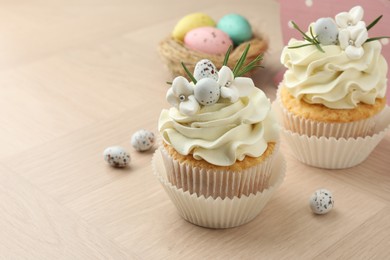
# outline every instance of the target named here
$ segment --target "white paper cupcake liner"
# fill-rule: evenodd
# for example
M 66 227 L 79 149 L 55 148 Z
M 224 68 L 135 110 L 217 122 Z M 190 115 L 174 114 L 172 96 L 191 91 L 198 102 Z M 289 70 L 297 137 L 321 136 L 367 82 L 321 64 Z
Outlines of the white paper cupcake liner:
M 193 167 L 185 163 L 182 163 L 172 158 L 168 153 L 164 147 L 160 146 L 160 150 L 167 170 L 167 177 L 168 181 L 178 188 L 191 193 L 189 194 L 195 193 L 199 196 L 203 194 L 206 198 L 210 196 L 214 198 L 221 197 L 221 199 L 227 198 L 240 197 L 243 195 L 247 196 L 253 193 L 254 194 L 268 187 L 271 173 L 271 169 L 275 156 L 278 152 L 279 147 L 279 143 L 276 143 L 273 151 L 263 162 L 239 172 L 223 170 L 209 170 Z
M 160 150 L 156 150 L 152 162 L 154 173 L 159 180 L 180 214 L 184 219 L 196 225 L 211 228 L 229 228 L 238 226 L 246 223 L 254 219 L 261 211 L 284 180 L 286 165 L 283 156 L 279 154 L 276 158 L 272 167 L 272 173 L 269 182 L 269 187 L 261 192 L 247 196 L 235 197 L 231 199 L 227 198 L 223 199 L 219 198 L 215 199 L 211 197 L 198 196 L 194 193 L 192 194 L 188 191 L 183 191 L 183 189 L 179 189 L 168 181 L 166 169 L 163 160 L 162 155 Z
M 319 136 L 340 138 L 359 137 L 363 137 L 368 135 L 372 135 L 377 121 L 376 116 L 362 120 L 354 122 L 344 123 L 331 123 L 319 122 L 297 116 L 290 112 L 283 106 L 280 95 L 281 87 L 280 85 L 277 94 L 276 102 L 280 108 L 279 117 L 283 124 L 284 128 L 298 134 L 310 136 L 314 136 L 321 137 Z
M 341 169 L 355 166 L 361 163 L 367 158 L 377 145 L 385 136 L 390 127 L 390 109 L 387 105 L 380 114 L 376 117 L 375 126 L 372 134 L 364 137 L 351 138 L 345 139 L 347 138 L 321 137 L 302 135 L 298 134 L 282 127 L 281 134 L 290 146 L 294 156 L 300 161 L 306 164 L 320 168 L 333 169 Z M 276 111 L 280 105 L 273 104 Z

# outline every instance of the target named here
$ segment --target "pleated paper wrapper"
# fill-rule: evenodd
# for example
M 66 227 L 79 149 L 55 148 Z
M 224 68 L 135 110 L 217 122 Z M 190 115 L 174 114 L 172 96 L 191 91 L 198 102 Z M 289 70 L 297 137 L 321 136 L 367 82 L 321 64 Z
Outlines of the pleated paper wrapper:
M 293 132 L 301 135 L 314 136 L 321 137 L 319 136 L 340 138 L 359 137 L 364 137 L 368 135 L 372 135 L 377 121 L 377 116 L 354 122 L 344 123 L 331 123 L 319 122 L 297 116 L 287 110 L 283 105 L 281 100 L 280 93 L 282 85 L 280 85 L 277 92 L 277 97 L 275 102 L 277 103 L 280 110 L 279 113 L 280 119 L 283 123 L 284 128 Z
M 237 197 L 221 199 L 220 197 L 214 199 L 211 197 L 199 196 L 195 193 L 191 193 L 175 186 L 167 180 L 167 170 L 163 161 L 161 151 L 157 150 L 154 155 L 152 162 L 154 173 L 159 180 L 180 214 L 184 219 L 196 225 L 211 228 L 229 228 L 239 226 L 253 220 L 261 211 L 271 198 L 275 191 L 282 183 L 284 179 L 286 168 L 286 164 L 283 157 L 280 153 L 274 161 L 268 187 L 261 192 L 247 196 L 243 195 L 239 198 Z
M 207 170 L 192 166 L 185 163 L 182 163 L 172 158 L 163 146 L 159 146 L 167 172 L 167 177 L 168 181 L 180 189 L 180 188 L 191 193 L 195 193 L 200 196 L 203 195 L 207 198 L 211 195 L 214 199 L 220 196 L 223 200 L 225 197 L 232 198 L 236 196 L 239 197 L 252 194 L 267 188 L 269 183 L 273 162 L 278 152 L 279 146 L 279 142 L 277 142 L 271 154 L 260 163 L 239 172 L 212 169 Z
M 278 119 L 282 127 L 281 132 L 283 138 L 289 145 L 295 157 L 300 161 L 308 165 L 321 168 L 330 169 L 341 169 L 353 167 L 363 162 L 367 158 L 390 129 L 390 109 L 387 105 L 375 118 L 374 127 L 371 131 L 371 134 L 364 137 L 350 138 L 339 138 L 320 136 L 321 137 L 314 136 L 302 135 L 285 128 L 283 124 L 283 120 L 280 116 Z M 280 106 L 274 101 L 273 106 L 278 115 L 280 112 Z

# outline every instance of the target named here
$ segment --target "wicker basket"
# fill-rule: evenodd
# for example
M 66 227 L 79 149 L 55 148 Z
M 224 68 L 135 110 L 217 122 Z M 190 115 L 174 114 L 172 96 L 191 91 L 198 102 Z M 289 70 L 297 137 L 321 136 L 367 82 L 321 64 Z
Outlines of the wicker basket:
M 212 55 L 188 49 L 183 43 L 176 40 L 171 37 L 169 37 L 160 42 L 159 49 L 160 54 L 164 62 L 174 77 L 179 75 L 187 77 L 180 63 L 184 62 L 188 69 L 192 72 L 197 62 L 202 59 L 210 59 L 219 70 L 222 66 L 224 58 L 224 54 L 220 55 Z M 233 68 L 238 59 L 239 59 L 247 44 L 251 45 L 247 55 L 246 63 L 248 63 L 260 54 L 266 52 L 269 43 L 260 36 L 256 36 L 248 41 L 241 44 L 232 50 L 228 63 L 229 68 Z

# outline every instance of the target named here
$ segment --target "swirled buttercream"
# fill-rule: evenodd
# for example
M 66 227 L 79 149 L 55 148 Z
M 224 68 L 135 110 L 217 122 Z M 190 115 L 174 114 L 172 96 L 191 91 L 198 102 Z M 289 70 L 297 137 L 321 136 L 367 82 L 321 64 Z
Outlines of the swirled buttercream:
M 384 98 L 387 86 L 387 64 L 384 58 L 381 54 L 381 44 L 377 41 L 373 41 L 363 44 L 364 51 L 364 55 L 360 58 L 356 60 L 349 59 L 339 45 L 332 45 L 322 46 L 325 52 L 321 52 L 314 46 L 292 49 L 287 47 L 305 44 L 307 42 L 291 39 L 288 45 L 283 50 L 281 57 L 282 64 L 288 69 L 284 75 L 283 84 L 295 98 L 302 99 L 306 102 L 312 104 L 322 104 L 329 108 L 338 109 L 353 109 L 361 102 L 368 104 L 374 104 L 376 98 Z
M 234 103 L 221 101 L 210 106 L 204 106 L 194 115 L 185 115 L 179 112 L 177 108 L 173 107 L 168 110 L 164 109 L 160 115 L 158 128 L 165 142 L 173 146 L 177 152 L 183 155 L 191 155 L 196 159 L 202 159 L 212 164 L 220 166 L 228 166 L 234 164 L 237 160 L 241 161 L 247 156 L 257 157 L 262 155 L 267 148 L 267 143 L 277 141 L 278 137 L 278 127 L 271 111 L 271 105 L 269 100 L 261 90 L 254 87 L 252 93 L 244 97 L 240 97 L 238 101 Z

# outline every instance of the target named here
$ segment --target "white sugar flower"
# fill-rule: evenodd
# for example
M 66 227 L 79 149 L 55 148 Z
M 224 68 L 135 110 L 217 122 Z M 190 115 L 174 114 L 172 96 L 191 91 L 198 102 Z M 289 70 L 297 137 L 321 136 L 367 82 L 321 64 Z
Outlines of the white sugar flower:
M 226 66 L 224 66 L 220 69 L 219 74 L 218 83 L 221 87 L 221 96 L 224 98 L 228 98 L 233 103 L 237 101 L 239 97 L 248 96 L 251 92 L 255 86 L 253 82 L 250 78 L 242 77 L 238 77 L 234 78 L 234 73 Z
M 336 22 L 339 27 L 343 29 L 352 26 L 360 25 L 358 26 L 364 25 L 365 27 L 365 23 L 362 20 L 364 13 L 364 9 L 360 6 L 355 6 L 348 12 L 342 12 L 336 15 L 335 18 Z
M 168 91 L 166 97 L 167 100 L 170 104 L 178 109 L 180 113 L 187 115 L 194 115 L 199 109 L 199 105 L 194 96 L 194 87 L 192 83 L 188 82 L 188 80 L 181 76 L 179 76 L 174 79 L 172 83 L 172 87 Z
M 364 48 L 363 50 L 362 44 L 367 40 L 368 36 L 367 30 L 365 26 L 363 25 L 359 25 L 357 26 L 349 27 L 345 29 L 340 30 L 338 38 L 339 39 L 340 47 L 344 50 L 345 50 L 346 55 L 351 59 L 358 59 L 362 57 L 364 53 Z

